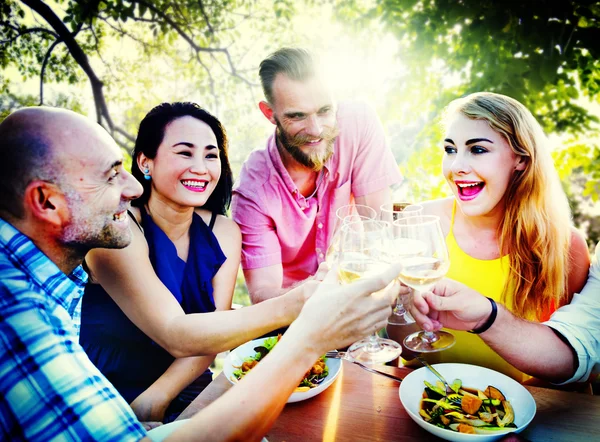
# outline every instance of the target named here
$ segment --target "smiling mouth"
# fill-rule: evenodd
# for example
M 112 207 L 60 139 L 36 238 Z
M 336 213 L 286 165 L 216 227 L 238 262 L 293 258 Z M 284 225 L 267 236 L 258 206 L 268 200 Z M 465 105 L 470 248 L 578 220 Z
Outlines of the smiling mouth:
M 304 145 L 313 146 L 320 144 L 323 140 L 324 139 L 320 138 L 316 140 L 308 141 Z
M 126 211 L 124 211 L 113 215 L 113 220 L 119 222 L 123 222 L 127 221 L 127 216 Z
M 466 201 L 476 198 L 478 194 L 482 191 L 485 186 L 485 182 L 473 182 L 471 183 L 456 183 L 458 191 L 458 194 L 461 200 Z
M 197 192 L 202 192 L 207 189 L 206 188 L 208 184 L 208 181 L 200 181 L 185 180 L 181 181 L 182 185 L 188 189 Z

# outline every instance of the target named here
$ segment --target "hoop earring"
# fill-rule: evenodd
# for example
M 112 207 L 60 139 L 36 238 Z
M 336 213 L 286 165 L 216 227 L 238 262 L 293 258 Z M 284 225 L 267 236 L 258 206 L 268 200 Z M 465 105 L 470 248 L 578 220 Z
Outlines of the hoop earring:
M 144 178 L 146 180 L 151 180 L 151 177 L 150 172 L 148 168 L 147 168 L 143 170 Z

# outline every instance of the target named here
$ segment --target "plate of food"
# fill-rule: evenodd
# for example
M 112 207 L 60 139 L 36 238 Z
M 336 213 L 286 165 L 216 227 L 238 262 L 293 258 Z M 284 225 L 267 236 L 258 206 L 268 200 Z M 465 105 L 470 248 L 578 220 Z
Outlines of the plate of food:
M 224 362 L 223 373 L 230 382 L 234 384 L 238 382 L 246 374 L 260 362 L 277 343 L 281 336 L 257 339 L 248 342 L 231 351 Z M 317 395 L 329 387 L 335 380 L 339 374 L 341 369 L 341 360 L 329 358 L 322 356 L 313 365 L 302 380 L 296 389 L 288 399 L 287 403 L 297 402 L 308 399 Z
M 526 428 L 536 414 L 536 403 L 532 396 L 521 384 L 501 373 L 482 367 L 466 364 L 443 363 L 433 365 L 452 387 L 448 391 L 433 373 L 425 367 L 415 370 L 405 377 L 399 389 L 400 400 L 410 417 L 420 426 L 431 433 L 443 439 L 453 441 L 473 441 L 484 442 L 497 440 L 511 432 L 519 432 Z

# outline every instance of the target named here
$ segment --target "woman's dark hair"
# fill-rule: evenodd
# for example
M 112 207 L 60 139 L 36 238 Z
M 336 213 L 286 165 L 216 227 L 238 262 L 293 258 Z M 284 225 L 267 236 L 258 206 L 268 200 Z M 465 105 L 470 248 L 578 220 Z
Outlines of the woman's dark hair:
M 163 103 L 153 108 L 144 118 L 140 124 L 132 156 L 132 173 L 143 186 L 143 194 L 137 199 L 132 202 L 132 206 L 143 207 L 149 199 L 151 188 L 151 182 L 144 179 L 144 175 L 137 164 L 137 159 L 142 152 L 149 159 L 155 158 L 158 148 L 163 140 L 166 127 L 173 121 L 184 116 L 191 116 L 207 124 L 212 130 L 217 140 L 221 165 L 221 176 L 214 190 L 203 207 L 209 211 L 224 215 L 229 207 L 232 195 L 233 177 L 228 158 L 228 144 L 226 132 L 218 119 L 195 103 L 187 102 L 177 102 L 173 103 Z

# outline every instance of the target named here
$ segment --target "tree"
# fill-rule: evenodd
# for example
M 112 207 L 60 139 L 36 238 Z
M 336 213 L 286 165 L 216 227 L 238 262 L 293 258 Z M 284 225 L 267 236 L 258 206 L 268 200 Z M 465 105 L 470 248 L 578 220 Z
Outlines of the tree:
M 263 30 L 274 21 L 265 19 L 274 12 L 281 17 L 289 16 L 292 6 L 290 2 L 278 0 L 271 8 L 260 8 L 261 1 L 224 0 L 56 0 L 52 3 L 39 0 L 7 0 L 0 5 L 0 67 L 16 67 L 24 79 L 40 77 L 40 103 L 44 103 L 44 85 L 47 81 L 74 83 L 80 82 L 82 73 L 86 76 L 92 89 L 97 121 L 108 129 L 118 139 L 132 141 L 131 133 L 113 120 L 106 96 L 106 87 L 111 81 L 110 67 L 99 67 L 90 60 L 91 55 L 102 60 L 106 52 L 106 47 L 111 38 L 128 39 L 135 43 L 140 53 L 168 55 L 174 63 L 193 65 L 193 74 L 204 81 L 213 98 L 212 107 L 218 109 L 219 99 L 215 77 L 217 71 L 224 72 L 236 82 L 252 89 L 257 85 L 247 79 L 238 65 L 247 49 L 241 45 L 235 46 L 238 26 L 249 21 L 259 30 Z M 0 85 L 5 93 L 10 91 L 10 83 L 5 77 Z M 104 75 L 98 74 L 101 70 L 106 71 Z
M 379 21 L 394 34 L 399 42 L 398 55 L 408 67 L 408 73 L 400 78 L 389 98 L 388 113 L 392 114 L 402 108 L 406 119 L 421 128 L 416 137 L 405 143 L 409 148 L 416 143 L 419 147 L 403 168 L 409 179 L 420 184 L 418 191 L 421 195 L 438 195 L 440 190 L 440 180 L 430 182 L 421 178 L 428 175 L 439 176 L 437 157 L 442 155 L 436 126 L 437 118 L 443 107 L 456 97 L 473 92 L 485 90 L 512 96 L 527 106 L 549 134 L 562 136 L 566 140 L 556 155 L 558 169 L 567 184 L 574 207 L 586 206 L 585 198 L 597 200 L 600 193 L 600 160 L 598 116 L 582 103 L 600 103 L 600 1 L 513 0 L 501 2 L 490 0 L 377 0 L 373 3 L 356 0 L 338 0 L 338 16 L 345 21 L 353 20 L 358 27 L 369 21 Z

